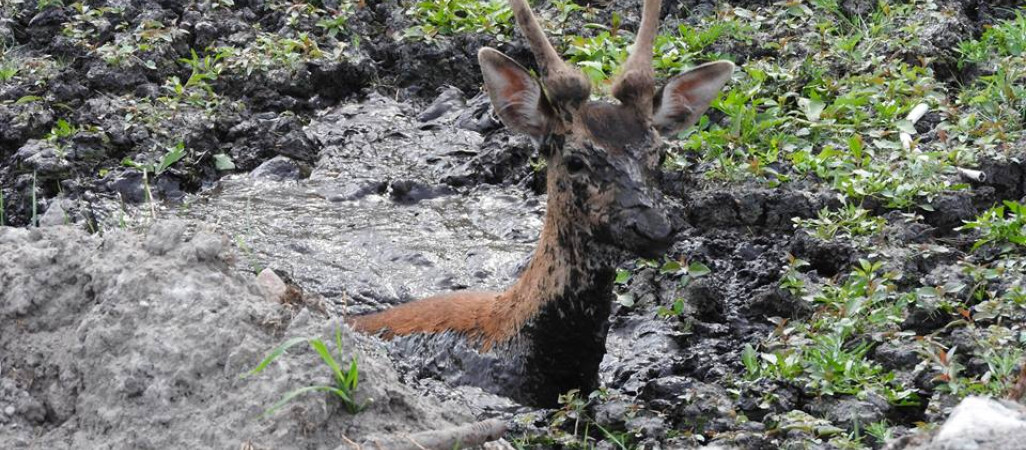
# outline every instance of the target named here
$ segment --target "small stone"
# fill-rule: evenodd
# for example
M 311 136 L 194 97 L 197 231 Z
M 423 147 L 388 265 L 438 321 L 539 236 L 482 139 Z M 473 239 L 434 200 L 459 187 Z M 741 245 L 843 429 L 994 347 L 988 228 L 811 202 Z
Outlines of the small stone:
M 266 268 L 258 274 L 256 282 L 267 300 L 275 302 L 281 302 L 287 291 L 287 286 L 283 280 L 270 268 Z
M 5 408 L 4 409 L 4 414 L 8 416 L 13 416 L 15 412 L 15 410 L 14 406 L 10 406 L 10 405 Z

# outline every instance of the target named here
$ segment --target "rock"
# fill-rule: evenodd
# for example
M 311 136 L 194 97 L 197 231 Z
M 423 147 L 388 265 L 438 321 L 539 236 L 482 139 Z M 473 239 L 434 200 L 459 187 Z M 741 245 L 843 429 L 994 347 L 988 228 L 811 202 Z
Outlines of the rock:
M 169 221 L 156 223 L 145 237 L 125 230 L 107 230 L 102 236 L 66 226 L 25 229 L 0 227 L 0 275 L 4 286 L 0 294 L 0 352 L 4 357 L 0 388 L 0 406 L 9 423 L 0 428 L 0 442 L 4 448 L 66 448 L 71 441 L 84 448 L 102 447 L 114 441 L 129 448 L 163 448 L 232 447 L 253 439 L 270 448 L 335 448 L 342 433 L 358 442 L 383 430 L 396 435 L 451 428 L 474 419 L 467 408 L 423 396 L 402 383 L 383 350 L 339 323 L 338 316 L 326 321 L 305 309 L 296 314 L 286 307 L 263 299 L 252 276 L 246 277 L 222 260 L 197 261 L 192 255 L 197 242 L 178 243 L 187 224 Z M 354 399 L 361 404 L 373 398 L 362 413 L 352 416 L 326 395 L 301 395 L 268 420 L 254 420 L 273 402 L 298 387 L 326 383 L 325 364 L 304 345 L 280 357 L 262 373 L 239 379 L 288 338 L 319 336 L 342 361 L 358 358 L 360 383 Z M 322 431 L 304 434 L 303 426 Z M 336 349 L 336 331 L 342 349 Z
M 773 286 L 768 286 L 758 290 L 752 294 L 752 298 L 747 307 L 747 317 L 772 317 L 776 316 L 794 319 L 803 319 L 811 316 L 814 310 L 809 302 L 793 295 L 789 291 Z
M 287 285 L 271 268 L 264 268 L 258 275 L 256 281 L 266 299 L 273 302 L 281 302 L 287 291 Z
M 828 420 L 835 425 L 851 430 L 855 428 L 884 420 L 884 415 L 889 406 L 886 400 L 875 394 L 869 394 L 867 399 L 863 400 L 853 397 L 843 397 L 839 398 L 827 396 L 816 398 L 806 406 L 807 410 L 817 416 Z
M 880 362 L 883 367 L 889 370 L 903 370 L 907 371 L 913 369 L 921 360 L 916 348 L 912 343 L 908 343 L 895 339 L 889 339 L 884 341 L 873 350 L 872 358 L 876 361 Z
M 275 181 L 280 181 L 297 180 L 301 178 L 301 172 L 300 165 L 295 161 L 288 157 L 279 155 L 266 161 L 253 170 L 249 175 L 253 178 Z
M 63 202 L 59 199 L 54 199 L 39 220 L 39 226 L 53 226 L 64 225 L 68 220 L 67 214 L 61 203 Z
M 967 397 L 960 402 L 945 422 L 929 441 L 913 446 L 903 447 L 907 450 L 1017 450 L 1026 449 L 1026 407 L 1019 404 L 980 397 Z M 888 448 L 894 449 L 902 447 L 893 446 Z
M 689 305 L 694 308 L 697 318 L 703 321 L 717 323 L 724 321 L 724 316 L 726 308 L 724 294 L 721 289 L 721 285 L 711 278 L 703 278 L 691 282 L 685 289 L 684 297 Z
M 421 122 L 430 122 L 452 111 L 462 109 L 466 104 L 463 92 L 458 88 L 450 86 L 440 88 L 440 94 L 433 102 L 418 115 L 417 119 Z

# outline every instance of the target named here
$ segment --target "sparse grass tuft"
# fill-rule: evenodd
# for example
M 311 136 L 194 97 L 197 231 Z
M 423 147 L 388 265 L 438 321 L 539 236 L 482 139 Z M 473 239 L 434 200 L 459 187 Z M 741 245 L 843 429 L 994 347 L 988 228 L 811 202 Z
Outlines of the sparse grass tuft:
M 338 361 L 345 359 L 342 350 L 341 329 L 336 329 L 335 336 L 336 351 L 339 359 L 335 358 L 324 342 L 320 338 L 297 337 L 286 341 L 274 349 L 253 369 L 239 377 L 244 378 L 261 373 L 274 361 L 284 354 L 286 350 L 294 346 L 306 342 L 318 354 L 323 362 L 330 368 L 333 378 L 333 384 L 301 387 L 287 393 L 264 412 L 265 416 L 272 414 L 299 395 L 311 392 L 327 392 L 337 397 L 342 403 L 350 414 L 356 414 L 366 407 L 369 402 L 360 403 L 355 400 L 355 396 L 359 382 L 359 371 L 356 356 L 351 357 L 349 367 L 344 372 Z

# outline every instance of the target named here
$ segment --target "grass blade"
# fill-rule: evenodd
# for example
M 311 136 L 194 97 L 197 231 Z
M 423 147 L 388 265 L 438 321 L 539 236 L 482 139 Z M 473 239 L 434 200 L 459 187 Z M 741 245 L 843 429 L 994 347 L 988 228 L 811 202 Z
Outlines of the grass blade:
M 286 341 L 273 350 L 257 367 L 244 374 L 240 375 L 240 378 L 245 378 L 252 375 L 258 374 L 264 370 L 272 362 L 283 354 L 289 348 L 308 340 L 306 337 L 296 337 Z
M 278 401 L 266 410 L 263 414 L 265 416 L 272 414 L 293 399 L 298 396 L 308 392 L 321 391 L 330 392 L 340 397 L 345 402 L 349 403 L 351 400 L 348 394 L 332 386 L 308 386 L 293 390 L 287 393 Z
M 331 369 L 338 383 L 343 383 L 345 379 L 338 364 L 324 343 L 319 339 L 310 339 L 309 342 L 311 347 L 319 354 L 321 358 Z

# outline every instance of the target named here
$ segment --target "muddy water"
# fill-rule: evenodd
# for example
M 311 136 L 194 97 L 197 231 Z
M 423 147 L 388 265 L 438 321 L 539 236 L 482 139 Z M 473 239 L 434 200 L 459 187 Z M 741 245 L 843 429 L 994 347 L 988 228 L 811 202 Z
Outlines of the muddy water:
M 324 113 L 307 127 L 307 134 L 323 146 L 319 160 L 308 179 L 275 181 L 244 174 L 224 178 L 217 188 L 193 198 L 176 215 L 217 224 L 222 231 L 235 238 L 245 260 L 238 263 L 243 268 L 270 267 L 288 272 L 302 288 L 324 295 L 329 301 L 348 303 L 350 313 L 360 313 L 436 293 L 462 288 L 501 289 L 508 286 L 529 256 L 541 226 L 544 199 L 516 186 L 483 186 L 455 189 L 438 181 L 475 156 L 482 139 L 480 134 L 453 126 L 463 111 L 460 99 L 449 113 L 427 123 L 417 119 L 409 107 L 377 96 L 363 103 L 342 106 Z

